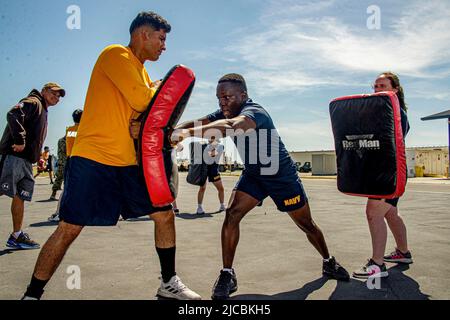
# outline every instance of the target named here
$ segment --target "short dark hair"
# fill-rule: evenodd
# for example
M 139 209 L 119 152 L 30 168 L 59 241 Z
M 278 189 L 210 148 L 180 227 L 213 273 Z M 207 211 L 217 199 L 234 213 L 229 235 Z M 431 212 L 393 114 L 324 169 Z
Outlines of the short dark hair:
M 148 12 L 140 12 L 137 16 L 132 22 L 129 30 L 131 35 L 137 28 L 138 28 L 145 25 L 151 26 L 153 28 L 157 31 L 161 30 L 161 29 L 168 33 L 171 31 L 171 27 L 169 23 L 162 17 L 156 13 L 151 11 L 146 11 Z
M 74 122 L 75 123 L 79 124 L 82 116 L 83 110 L 79 109 L 77 109 L 72 113 L 72 117 Z
M 227 74 L 220 78 L 218 82 L 220 85 L 220 83 L 229 82 L 237 84 L 242 90 L 243 91 L 247 92 L 247 88 L 245 80 L 242 75 L 234 73 L 230 73 L 232 74 Z

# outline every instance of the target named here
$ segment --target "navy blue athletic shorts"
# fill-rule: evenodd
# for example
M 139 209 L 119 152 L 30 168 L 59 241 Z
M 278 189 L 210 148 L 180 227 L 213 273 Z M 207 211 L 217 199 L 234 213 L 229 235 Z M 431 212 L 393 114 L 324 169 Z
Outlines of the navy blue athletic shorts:
M 219 171 L 219 165 L 217 164 L 212 164 L 207 166 L 207 171 L 208 181 L 211 182 L 215 182 L 221 180 L 221 177 Z
M 279 211 L 288 212 L 296 210 L 303 207 L 308 201 L 307 197 L 300 179 L 298 176 L 294 175 L 291 177 L 273 177 L 255 176 L 248 174 L 244 171 L 241 176 L 236 185 L 235 190 L 241 191 L 246 193 L 258 200 L 261 201 L 270 196 L 276 205 Z
M 170 210 L 172 205 L 156 208 L 151 205 L 144 178 L 138 166 L 132 166 L 120 167 L 105 165 L 85 158 L 73 156 L 66 165 L 65 185 L 60 208 L 60 219 L 68 223 L 83 226 L 111 226 L 116 225 L 120 215 L 125 219 L 148 215 L 156 212 Z

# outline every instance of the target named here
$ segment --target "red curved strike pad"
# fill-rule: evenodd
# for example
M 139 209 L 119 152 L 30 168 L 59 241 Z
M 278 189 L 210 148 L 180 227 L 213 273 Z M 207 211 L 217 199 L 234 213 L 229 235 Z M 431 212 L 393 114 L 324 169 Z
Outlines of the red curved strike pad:
M 172 148 L 169 141 L 169 134 L 180 118 L 187 104 L 195 82 L 195 76 L 193 71 L 182 65 L 177 65 L 171 69 L 164 79 L 149 105 L 148 110 L 142 115 L 140 136 L 139 141 L 139 156 L 140 164 L 143 170 L 144 176 L 151 201 L 155 206 L 172 203 L 175 199 L 174 195 L 175 191 L 171 182 L 172 178 L 172 167 L 173 163 L 171 157 Z
M 337 183 L 339 191 L 349 195 L 358 196 L 390 199 L 399 197 L 404 193 L 406 182 L 406 163 L 405 148 L 402 130 L 399 100 L 394 92 L 381 92 L 376 94 L 356 95 L 343 97 L 335 99 L 330 103 L 330 113 L 335 143 L 337 162 Z

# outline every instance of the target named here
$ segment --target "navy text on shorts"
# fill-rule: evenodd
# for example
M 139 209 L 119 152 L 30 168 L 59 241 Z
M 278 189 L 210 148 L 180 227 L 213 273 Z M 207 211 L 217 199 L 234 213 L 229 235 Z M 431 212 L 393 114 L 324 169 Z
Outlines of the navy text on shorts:
M 244 192 L 256 199 L 260 201 L 264 200 L 268 196 L 270 196 L 276 205 L 278 210 L 284 212 L 290 212 L 302 208 L 308 201 L 307 197 L 300 179 L 297 175 L 293 175 L 289 178 L 276 176 L 257 176 L 246 173 L 245 169 L 236 185 L 235 190 Z

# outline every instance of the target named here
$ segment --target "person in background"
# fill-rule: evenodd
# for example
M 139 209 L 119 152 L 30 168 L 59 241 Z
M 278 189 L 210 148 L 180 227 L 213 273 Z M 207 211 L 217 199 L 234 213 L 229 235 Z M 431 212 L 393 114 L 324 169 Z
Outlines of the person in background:
M 47 134 L 47 116 L 49 107 L 57 105 L 60 100 L 66 93 L 64 89 L 56 83 L 51 82 L 44 85 L 41 91 L 34 89 L 7 113 L 7 124 L 0 143 L 0 195 L 6 195 L 12 199 L 11 210 L 13 225 L 13 230 L 6 244 L 9 248 L 20 249 L 37 249 L 41 246 L 31 239 L 28 234 L 22 231 L 24 215 L 24 202 L 32 200 L 35 182 L 32 165 L 40 160 L 42 147 Z
M 385 199 L 369 198 L 366 207 L 366 214 L 372 241 L 372 256 L 364 266 L 360 269 L 353 272 L 353 277 L 366 279 L 372 276 L 387 277 L 388 273 L 385 262 L 408 264 L 413 262 L 411 253 L 408 248 L 406 227 L 402 218 L 398 213 L 398 207 L 399 198 L 389 199 Z M 407 109 L 404 96 L 404 91 L 400 83 L 399 77 L 395 74 L 391 72 L 384 72 L 378 76 L 373 87 L 375 92 L 390 91 L 395 92 L 398 98 L 400 104 L 401 120 L 403 136 L 405 138 L 410 128 L 407 116 Z M 385 255 L 387 239 L 387 230 L 386 221 L 396 241 L 396 248 L 392 253 Z
M 83 111 L 80 109 L 76 109 L 72 114 L 74 125 L 67 127 L 66 131 L 66 135 L 58 141 L 58 169 L 53 189 L 52 195 L 50 196 L 50 200 L 56 200 L 56 192 L 61 189 L 62 183 L 64 179 L 65 170 L 66 166 L 69 161 L 75 139 L 77 135 L 78 128 L 81 118 Z M 59 220 L 59 211 L 62 197 L 62 193 L 59 199 L 57 207 L 56 212 L 49 217 L 47 221 L 58 222 Z

